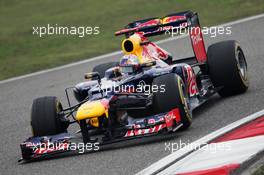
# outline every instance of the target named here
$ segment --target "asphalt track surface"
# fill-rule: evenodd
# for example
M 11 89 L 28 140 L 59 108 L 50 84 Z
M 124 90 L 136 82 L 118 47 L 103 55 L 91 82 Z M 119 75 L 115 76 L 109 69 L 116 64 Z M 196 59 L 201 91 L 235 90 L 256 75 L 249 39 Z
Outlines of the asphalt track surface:
M 165 143 L 190 143 L 213 131 L 255 112 L 263 109 L 264 99 L 264 37 L 263 33 L 264 29 L 264 18 L 259 18 L 254 20 L 232 25 L 232 35 L 219 36 L 215 38 L 205 36 L 206 46 L 222 40 L 234 39 L 240 42 L 245 53 L 248 63 L 250 82 L 250 88 L 246 94 L 236 96 L 228 98 L 221 98 L 216 94 L 210 101 L 194 112 L 194 119 L 193 124 L 188 131 L 178 133 L 168 138 L 151 138 L 146 141 L 142 140 L 112 145 L 113 148 L 98 152 L 74 156 L 68 156 L 20 165 L 16 162 L 20 156 L 19 144 L 31 134 L 29 122 L 30 117 L 30 109 L 33 99 L 40 96 L 53 95 L 58 96 L 66 106 L 66 101 L 64 93 L 64 88 L 71 86 L 83 80 L 83 74 L 91 70 L 93 66 L 101 63 L 119 59 L 121 55 L 117 55 L 75 66 L 65 69 L 58 70 L 5 83 L 0 84 L 0 150 L 1 154 L 0 165 L 0 174 L 101 174 L 134 174 L 152 163 L 171 153 L 165 150 Z M 177 58 L 192 55 L 190 47 L 186 47 L 189 41 L 189 38 L 181 38 L 177 40 L 172 40 L 159 45 L 168 50 Z

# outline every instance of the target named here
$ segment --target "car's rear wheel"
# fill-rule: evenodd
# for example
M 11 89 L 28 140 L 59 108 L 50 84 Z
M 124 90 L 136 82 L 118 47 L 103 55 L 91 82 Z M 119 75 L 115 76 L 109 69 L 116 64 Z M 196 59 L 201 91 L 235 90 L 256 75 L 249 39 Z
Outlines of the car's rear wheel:
M 111 69 L 109 68 L 115 67 L 119 65 L 119 62 L 110 62 L 106 63 L 100 64 L 94 67 L 92 71 L 93 72 L 98 72 L 101 78 L 103 78 L 105 75 L 106 70 Z
M 212 82 L 215 87 L 219 87 L 222 89 L 218 92 L 220 96 L 224 97 L 238 94 L 243 93 L 248 89 L 249 83 L 247 69 L 247 63 L 243 52 L 239 44 L 235 41 L 231 40 L 229 41 L 225 41 L 221 42 L 211 45 L 208 49 L 208 62 L 209 74 L 211 78 Z
M 42 97 L 38 98 L 33 101 L 31 116 L 31 124 L 32 128 L 33 136 L 42 136 L 53 135 L 65 132 L 67 132 L 68 123 L 67 120 L 62 121 L 63 117 L 63 116 L 59 115 L 62 110 L 62 106 L 61 104 L 56 97 L 52 97 L 46 96 L 48 97 Z
M 181 120 L 183 125 L 180 130 L 184 130 L 188 128 L 189 128 L 192 122 L 192 116 L 191 112 L 189 108 L 187 92 L 185 88 L 185 86 L 182 80 L 178 75 L 172 73 L 170 74 L 163 75 L 158 77 L 153 80 L 153 85 L 155 85 L 159 87 L 163 86 L 165 90 L 164 92 L 159 91 L 154 93 L 153 106 L 153 110 L 157 113 L 162 113 L 167 112 L 175 108 L 178 108 L 181 116 Z

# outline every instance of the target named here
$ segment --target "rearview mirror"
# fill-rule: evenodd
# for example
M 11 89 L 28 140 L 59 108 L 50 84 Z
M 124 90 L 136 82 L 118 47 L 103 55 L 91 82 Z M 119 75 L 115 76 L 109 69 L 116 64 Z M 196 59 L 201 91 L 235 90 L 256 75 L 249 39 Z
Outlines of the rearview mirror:
M 141 65 L 142 68 L 146 67 L 150 67 L 156 65 L 156 61 L 149 61 L 151 62 L 147 62 L 142 64 Z
M 98 80 L 100 83 L 101 79 L 100 74 L 97 72 L 91 72 L 89 73 L 85 73 L 84 78 L 88 80 Z

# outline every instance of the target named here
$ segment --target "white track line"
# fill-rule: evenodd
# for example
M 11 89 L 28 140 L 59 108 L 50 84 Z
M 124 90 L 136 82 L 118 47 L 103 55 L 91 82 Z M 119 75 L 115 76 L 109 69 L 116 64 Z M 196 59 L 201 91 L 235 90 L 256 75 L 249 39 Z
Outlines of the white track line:
M 114 52 L 91 58 L 73 63 L 68 64 L 61 66 L 53 68 L 40 71 L 37 72 L 24 75 L 0 81 L 0 84 L 2 84 L 18 80 L 34 76 L 42 74 L 51 72 L 76 66 L 86 63 L 92 62 L 98 60 L 103 59 L 107 57 L 115 56 L 122 53 L 121 51 L 118 51 Z M 264 13 L 259 15 L 258 15 L 230 22 L 219 25 L 214 27 L 224 26 L 228 26 L 246 22 L 264 17 Z M 179 39 L 187 36 L 188 35 L 183 35 L 179 37 L 173 37 L 156 42 L 157 44 L 161 44 L 167 42 Z
M 248 137 L 244 138 L 231 140 L 209 144 L 202 148 L 194 152 L 182 159 L 178 161 L 174 164 L 163 171 L 157 174 L 160 175 L 166 175 L 186 173 L 193 173 L 205 170 L 205 171 L 210 170 L 217 168 L 234 164 L 239 164 L 240 167 L 233 169 L 237 171 L 240 169 L 244 169 L 247 162 L 254 162 L 256 156 L 260 155 L 264 150 L 264 135 L 258 135 L 256 136 Z
M 167 168 L 183 158 L 190 153 L 196 150 L 194 149 L 196 148 L 191 149 L 185 148 L 185 147 L 165 157 L 154 163 L 148 167 L 137 173 L 137 175 L 142 175 L 149 174 L 147 175 L 156 174 Z M 198 147 L 208 143 L 213 140 L 223 135 L 228 132 L 233 130 L 238 127 L 251 121 L 263 116 L 264 114 L 264 109 L 260 111 L 255 113 L 249 116 L 232 123 L 209 134 L 192 143 L 191 144 L 191 145 L 195 145 Z

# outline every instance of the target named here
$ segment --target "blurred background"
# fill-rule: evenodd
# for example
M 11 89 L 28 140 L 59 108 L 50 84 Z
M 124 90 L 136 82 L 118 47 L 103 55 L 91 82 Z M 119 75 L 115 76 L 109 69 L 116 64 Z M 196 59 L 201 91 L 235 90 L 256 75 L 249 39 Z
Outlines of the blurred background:
M 152 17 L 162 17 L 168 14 L 181 11 L 190 10 L 198 12 L 200 17 L 200 22 L 202 26 L 210 26 L 262 13 L 264 12 L 264 0 L 197 0 L 193 1 L 189 0 L 117 0 L 101 0 L 97 1 L 89 0 L 79 0 L 75 1 L 69 0 L 0 0 L 0 80 L 41 70 L 89 58 L 114 51 L 120 50 L 120 46 L 122 37 L 115 37 L 114 32 L 122 28 L 130 22 L 140 19 Z M 46 24 L 62 26 L 89 26 L 93 27 L 98 26 L 100 31 L 99 35 L 87 35 L 81 38 L 76 35 L 46 35 L 42 37 L 33 34 L 33 27 L 40 26 L 48 26 Z

